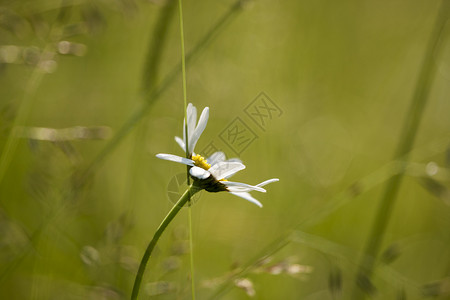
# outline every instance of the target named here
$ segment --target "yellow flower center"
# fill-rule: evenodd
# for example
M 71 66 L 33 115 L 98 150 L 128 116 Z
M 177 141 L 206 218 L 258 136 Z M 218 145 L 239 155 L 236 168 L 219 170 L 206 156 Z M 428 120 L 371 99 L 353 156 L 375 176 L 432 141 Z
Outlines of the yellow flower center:
M 208 164 L 206 159 L 200 155 L 195 155 L 194 157 L 193 155 L 191 159 L 194 161 L 194 165 L 201 168 L 205 170 L 208 170 L 211 166 L 212 165 Z
M 209 164 L 205 158 L 198 154 L 196 155 L 191 157 L 191 158 L 194 162 L 194 165 L 203 169 L 206 170 L 210 169 L 211 165 L 212 164 Z M 228 181 L 227 179 L 223 178 L 218 181 Z

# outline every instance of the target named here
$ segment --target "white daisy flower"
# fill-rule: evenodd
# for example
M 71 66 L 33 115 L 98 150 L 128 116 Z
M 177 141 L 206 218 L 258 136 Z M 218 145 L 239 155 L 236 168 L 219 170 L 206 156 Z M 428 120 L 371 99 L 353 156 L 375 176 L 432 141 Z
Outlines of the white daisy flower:
M 207 124 L 209 116 L 209 108 L 207 107 L 204 108 L 196 126 L 197 116 L 197 110 L 195 106 L 189 103 L 187 107 L 187 111 L 186 112 L 187 116 L 188 148 L 188 152 L 190 156 L 194 153 L 194 148 L 197 143 Z M 175 141 L 179 144 L 183 151 L 186 151 L 186 131 L 185 133 L 186 119 L 183 122 L 183 139 L 177 136 L 175 137 Z
M 266 192 L 266 190 L 261 187 L 273 182 L 280 181 L 276 178 L 270 179 L 253 186 L 248 184 L 226 180 L 239 171 L 245 169 L 245 165 L 238 159 L 225 160 L 225 155 L 221 152 L 216 152 L 207 159 L 206 159 L 199 155 L 194 155 L 189 158 L 191 159 L 169 154 L 156 154 L 158 158 L 176 162 L 191 166 L 189 172 L 194 181 L 194 185 L 201 189 L 211 192 L 227 191 L 234 195 L 238 196 L 259 206 L 262 207 L 262 204 L 257 200 L 251 196 L 249 192 L 253 191 Z
M 175 136 L 175 140 L 184 151 L 186 151 L 186 140 L 188 144 L 188 158 L 170 154 L 156 154 L 158 158 L 181 163 L 190 166 L 189 173 L 194 179 L 194 185 L 200 189 L 204 189 L 210 192 L 214 192 L 227 191 L 235 195 L 245 199 L 261 207 L 261 203 L 249 194 L 250 191 L 267 192 L 262 187 L 270 183 L 280 180 L 275 178 L 268 180 L 254 186 L 243 183 L 228 181 L 227 179 L 239 171 L 245 168 L 245 165 L 237 158 L 227 160 L 223 152 L 216 152 L 206 159 L 199 155 L 195 154 L 194 149 L 207 124 L 209 116 L 209 108 L 205 107 L 202 112 L 197 124 L 197 108 L 189 102 L 186 113 L 188 121 L 184 120 L 183 125 L 183 139 Z M 187 139 L 185 129 L 187 122 Z

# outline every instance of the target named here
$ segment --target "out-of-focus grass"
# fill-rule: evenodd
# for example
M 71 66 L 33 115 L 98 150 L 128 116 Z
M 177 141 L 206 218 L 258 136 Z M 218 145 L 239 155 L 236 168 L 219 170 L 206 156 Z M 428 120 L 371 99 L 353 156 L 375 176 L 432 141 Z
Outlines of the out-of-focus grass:
M 244 266 L 252 266 L 238 276 L 252 281 L 256 299 L 333 299 L 346 298 L 353 287 L 353 276 L 386 180 L 393 174 L 385 172 L 395 148 L 440 1 L 348 1 L 247 2 L 242 11 L 230 20 L 192 62 L 187 72 L 188 99 L 199 107 L 210 106 L 210 122 L 196 149 L 200 151 L 211 142 L 231 156 L 237 156 L 218 136 L 238 116 L 259 136 L 240 156 L 248 168 L 236 176 L 237 181 L 256 183 L 271 177 L 279 177 L 281 181 L 268 187 L 268 193 L 256 195 L 265 205 L 261 210 L 231 195 L 202 193 L 193 208 L 195 258 L 198 299 L 209 299 Z M 181 134 L 183 112 L 181 82 L 176 78 L 141 121 L 102 162 L 81 187 L 76 179 L 107 145 L 108 140 L 73 139 L 66 145 L 20 138 L 0 186 L 0 296 L 5 299 L 98 298 L 118 299 L 129 297 L 138 261 L 155 229 L 172 205 L 165 194 L 168 181 L 185 168 L 155 159 L 154 154 L 162 152 L 183 154 L 172 138 Z M 63 128 L 75 126 L 108 126 L 114 135 L 146 99 L 142 95 L 142 80 L 151 45 L 158 41 L 155 27 L 165 4 L 140 1 L 117 1 L 112 7 L 103 3 L 40 1 L 30 7 L 25 0 L 1 3 L 0 46 L 43 47 L 60 42 L 47 34 L 50 24 L 77 33 L 60 39 L 87 46 L 85 56 L 56 55 L 57 69 L 44 76 L 33 97 L 32 109 L 20 126 Z M 373 283 L 380 299 L 392 299 L 405 293 L 408 299 L 419 299 L 439 293 L 442 300 L 449 277 L 449 148 L 450 143 L 448 29 L 444 33 L 444 56 L 436 62 L 438 70 L 403 182 L 382 249 L 388 262 L 377 267 Z M 187 214 L 182 212 L 164 235 L 148 270 L 142 295 L 162 293 L 156 299 L 190 298 L 189 268 L 186 241 Z M 24 95 L 24 88 L 35 66 L 18 62 L 0 64 L 0 146 L 2 150 Z M 188 53 L 232 6 L 232 1 L 217 3 L 197 2 L 184 4 L 186 46 Z M 175 17 L 168 25 L 163 50 L 158 60 L 158 84 L 179 62 L 179 36 Z M 270 120 L 263 132 L 243 110 L 263 90 L 284 112 Z M 274 273 L 281 262 L 311 267 L 313 271 L 303 274 Z M 222 299 L 247 299 L 245 280 L 238 289 L 232 281 Z M 70 8 L 62 22 L 55 22 L 62 3 Z M 273 253 L 271 261 L 255 264 L 266 251 Z M 285 237 L 286 246 L 279 250 L 271 243 Z

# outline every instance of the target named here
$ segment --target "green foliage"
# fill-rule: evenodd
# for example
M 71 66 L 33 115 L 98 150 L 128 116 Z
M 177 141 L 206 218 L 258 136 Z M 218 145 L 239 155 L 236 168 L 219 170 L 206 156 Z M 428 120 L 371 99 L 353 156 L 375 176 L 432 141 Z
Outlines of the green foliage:
M 450 143 L 449 92 L 450 71 L 448 26 L 438 33 L 440 44 L 427 61 L 427 51 L 440 10 L 440 1 L 260 1 L 184 1 L 184 34 L 186 49 L 187 100 L 199 107 L 210 106 L 210 121 L 196 149 L 200 152 L 212 144 L 230 157 L 239 156 L 249 168 L 235 179 L 253 184 L 275 176 L 281 180 L 258 198 L 264 205 L 263 210 L 225 193 L 198 193 L 191 208 L 197 299 L 205 299 L 299 299 L 348 299 L 353 293 L 361 261 L 369 261 L 372 270 L 358 280 L 377 299 L 447 299 L 449 295 L 450 259 Z M 113 1 L 56 0 L 0 1 L 0 299 L 129 299 L 133 282 L 146 245 L 173 204 L 167 194 L 186 168 L 158 160 L 154 155 L 161 152 L 182 154 L 172 137 L 182 135 L 183 101 L 180 56 L 180 37 L 175 5 L 170 1 L 119 0 Z M 190 299 L 188 212 L 183 208 L 161 239 L 146 270 L 140 297 L 156 299 Z M 235 154 L 223 135 L 237 117 L 257 136 L 242 152 Z M 261 127 L 247 110 L 262 91 L 281 110 Z M 389 213 L 380 219 L 379 251 L 369 252 L 365 241 L 370 240 L 377 209 L 382 201 L 389 203 Z M 426 106 L 408 110 L 418 88 L 427 79 Z M 381 199 L 386 183 L 398 176 L 403 176 L 395 196 Z M 423 118 L 418 126 L 403 126 L 416 113 Z M 424 63 L 432 72 L 432 76 L 420 78 Z M 405 136 L 411 143 L 395 153 Z

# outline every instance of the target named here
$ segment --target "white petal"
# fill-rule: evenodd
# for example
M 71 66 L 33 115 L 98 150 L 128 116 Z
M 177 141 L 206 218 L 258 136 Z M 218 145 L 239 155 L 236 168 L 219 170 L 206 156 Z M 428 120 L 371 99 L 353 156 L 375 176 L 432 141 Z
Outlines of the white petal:
M 258 186 L 254 186 L 243 183 L 238 182 L 222 181 L 220 182 L 227 186 L 227 189 L 232 192 L 236 192 L 243 191 L 241 192 L 248 191 L 253 191 L 253 190 L 261 192 L 265 192 L 267 191 L 263 188 Z
M 272 178 L 274 179 L 270 179 L 256 185 L 257 187 L 261 187 L 271 183 L 273 182 L 277 182 L 280 180 L 277 178 Z
M 192 176 L 197 178 L 200 179 L 204 179 L 208 178 L 211 174 L 206 170 L 203 169 L 199 167 L 193 166 L 189 171 L 189 172 Z
M 245 192 L 231 192 L 231 194 L 235 195 L 253 203 L 260 207 L 262 207 L 262 205 L 259 201 L 252 197 L 249 193 Z
M 166 154 L 160 153 L 161 154 L 157 154 L 156 157 L 162 159 L 180 163 L 191 166 L 194 166 L 194 162 L 193 160 L 178 156 L 170 154 Z
M 255 191 L 255 189 L 247 187 L 243 187 L 233 186 L 231 187 L 227 187 L 227 190 L 230 192 L 250 192 Z
M 239 171 L 246 168 L 244 164 L 237 162 L 220 162 L 210 167 L 209 171 L 215 178 L 219 180 L 232 175 Z
M 221 151 L 217 151 L 207 158 L 207 162 L 212 165 L 214 165 L 225 160 L 226 158 L 225 154 Z
M 226 161 L 231 162 L 238 162 L 242 163 L 242 160 L 238 158 L 231 158 Z
M 238 158 L 231 158 L 227 160 L 224 161 L 229 162 L 237 162 L 242 163 L 242 161 Z M 233 176 L 235 174 L 231 174 L 225 177 L 223 177 L 227 179 Z
M 191 148 L 190 143 L 191 145 L 191 138 L 195 130 L 196 123 L 197 119 L 197 111 L 196 107 L 189 103 L 187 109 L 187 116 L 188 136 L 188 144 L 189 148 Z M 185 130 L 185 128 L 182 129 Z
M 197 143 L 207 124 L 209 116 L 209 108 L 205 107 L 201 115 L 197 125 L 195 129 L 192 134 L 190 132 L 189 135 L 190 137 L 188 145 L 189 147 L 189 152 L 193 152 L 196 144 Z
M 175 140 L 183 150 L 184 152 L 186 151 L 185 144 L 184 139 L 183 141 L 180 137 L 176 136 L 175 135 Z

